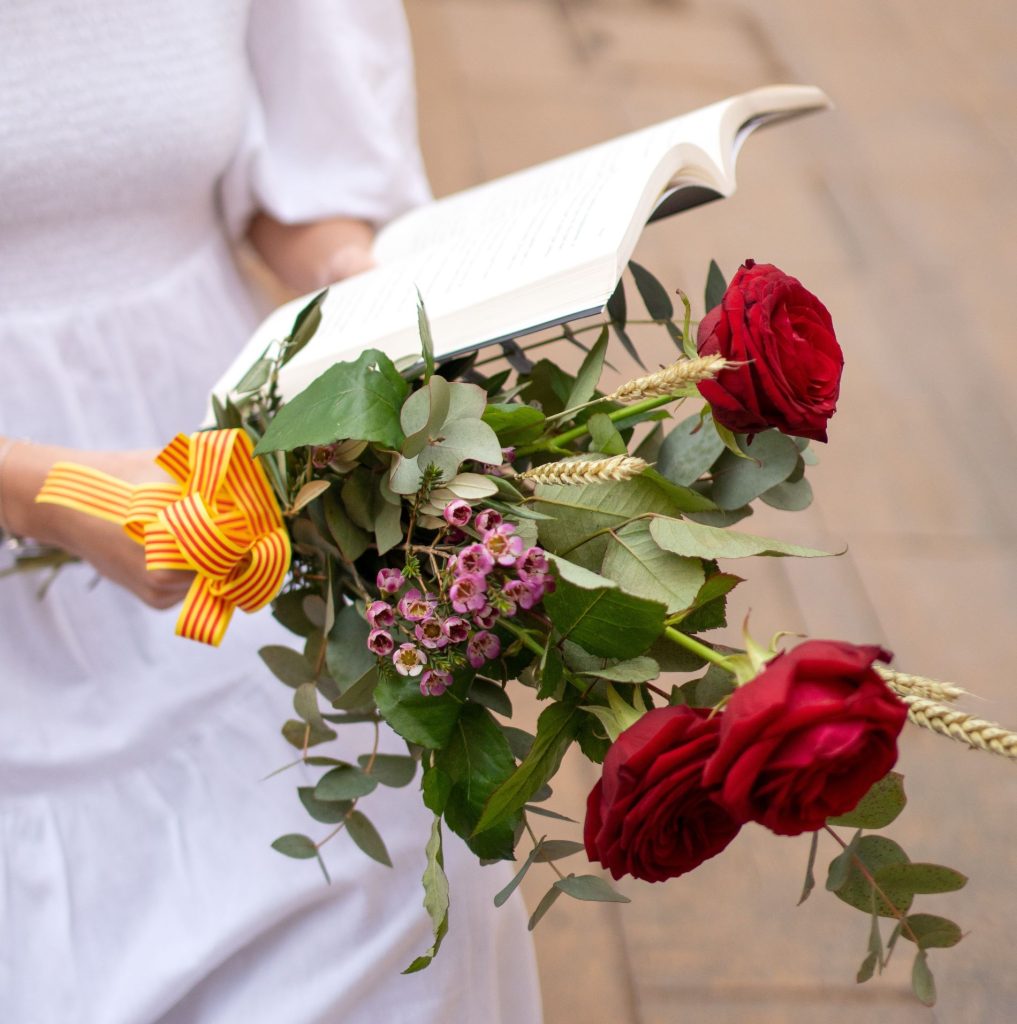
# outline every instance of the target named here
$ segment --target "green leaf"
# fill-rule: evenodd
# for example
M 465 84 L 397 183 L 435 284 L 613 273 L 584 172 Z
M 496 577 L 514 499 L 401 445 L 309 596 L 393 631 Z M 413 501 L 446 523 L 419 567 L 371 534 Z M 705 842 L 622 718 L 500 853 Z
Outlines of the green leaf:
M 515 760 L 501 728 L 486 709 L 476 704 L 467 704 L 463 709 L 448 744 L 434 755 L 434 765 L 450 779 L 452 784 L 445 803 L 444 816 L 449 828 L 465 839 L 472 852 L 485 859 L 512 859 L 517 815 L 513 815 L 482 829 L 478 825 L 487 800 L 514 772 Z
M 632 901 L 616 891 L 602 878 L 592 875 L 584 875 L 580 876 L 571 875 L 557 881 L 554 886 L 573 898 L 586 901 L 628 903 Z
M 595 413 L 588 418 L 587 425 L 591 437 L 589 450 L 608 456 L 619 455 L 627 452 L 627 447 L 621 435 L 608 415 L 604 413 Z
M 715 430 L 700 415 L 694 415 L 678 423 L 667 434 L 662 443 L 657 456 L 657 468 L 660 473 L 675 484 L 689 486 L 707 472 L 725 449 L 724 443 Z
M 423 300 L 418 288 L 417 295 L 418 330 L 421 343 L 422 355 L 424 363 L 424 377 L 425 383 L 430 379 L 435 369 L 434 346 L 432 331 Z
M 602 373 L 609 336 L 608 329 L 606 325 L 600 332 L 596 341 L 584 358 L 565 403 L 565 408 L 572 408 L 587 403 L 593 398 Z
M 437 433 L 448 416 L 451 394 L 449 383 L 442 376 L 434 376 L 422 387 L 411 393 L 404 403 L 400 412 L 400 425 L 406 437 L 401 450 L 404 456 L 412 457 L 418 454 L 425 446 L 430 435 Z
M 318 690 L 315 683 L 304 683 L 297 688 L 293 700 L 294 710 L 301 719 L 319 730 L 327 729 L 318 705 Z
M 627 320 L 627 306 L 623 280 L 619 279 L 616 287 L 606 305 L 606 311 L 611 319 L 623 327 Z
M 912 968 L 912 988 L 917 998 L 925 1005 L 930 1007 L 935 1004 L 937 997 L 934 979 L 933 975 L 929 967 L 925 950 L 921 949 L 917 954 Z
M 647 370 L 646 366 L 638 352 L 637 348 L 631 338 L 623 327 L 616 323 L 612 323 L 612 330 L 627 353 L 642 369 Z
M 528 928 L 531 932 L 563 892 L 555 886 L 553 886 L 541 899 L 530 918 L 528 924 Z
M 410 742 L 432 749 L 440 749 L 448 742 L 454 730 L 463 705 L 449 691 L 440 696 L 426 696 L 422 694 L 417 680 L 387 672 L 380 677 L 374 692 L 375 703 L 384 718 L 397 733 Z
M 694 489 L 675 484 L 664 477 L 652 466 L 643 470 L 640 478 L 648 481 L 658 487 L 671 502 L 673 510 L 684 514 L 714 511 L 716 507 L 710 499 Z
M 477 825 L 477 832 L 512 819 L 556 772 L 567 749 L 578 731 L 578 713 L 576 707 L 556 702 L 545 708 L 538 718 L 536 737 L 529 753 L 519 766 L 489 797 Z
M 379 555 L 383 555 L 403 541 L 403 533 L 401 507 L 382 500 L 376 503 L 376 517 L 374 527 L 375 541 Z
M 871 979 L 878 961 L 878 957 L 876 953 L 870 952 L 863 961 L 856 975 L 856 983 L 863 983 Z
M 910 941 L 917 940 L 920 949 L 952 947 L 961 941 L 963 933 L 959 925 L 951 920 L 935 915 L 921 913 L 908 915 L 906 921 L 910 931 L 901 928 L 901 935 Z
M 875 877 L 878 884 L 912 894 L 927 894 L 957 891 L 965 886 L 968 880 L 965 875 L 949 867 L 930 863 L 912 862 L 887 866 L 876 872 Z
M 307 589 L 299 589 L 289 591 L 278 596 L 272 603 L 272 616 L 287 629 L 300 636 L 306 638 L 317 628 L 308 618 L 304 609 L 305 598 L 316 595 L 318 591 Z
M 895 772 L 891 772 L 875 783 L 852 811 L 827 821 L 829 825 L 875 830 L 889 825 L 900 814 L 907 802 L 903 786 L 903 776 Z
M 332 801 L 323 801 L 314 796 L 314 787 L 298 787 L 298 795 L 303 805 L 311 817 L 320 823 L 332 825 L 340 823 L 353 806 L 352 800 Z
M 261 358 L 255 362 L 244 375 L 234 389 L 240 394 L 246 394 L 259 390 L 268 381 L 273 363 L 271 359 Z
M 259 656 L 276 678 L 294 688 L 314 680 L 314 672 L 312 667 L 307 661 L 303 654 L 287 647 L 278 645 L 268 645 L 259 649 Z
M 813 832 L 811 836 L 810 852 L 808 858 L 802 892 L 797 905 L 804 903 L 815 887 L 815 880 L 814 869 L 818 848 L 818 832 Z
M 288 834 L 278 838 L 271 843 L 272 848 L 283 855 L 297 859 L 311 859 L 317 857 L 318 851 L 315 842 L 305 835 L 299 834 Z
M 352 800 L 368 794 L 377 787 L 378 781 L 375 777 L 367 775 L 352 765 L 342 765 L 327 772 L 318 782 L 314 789 L 314 797 L 321 801 L 331 801 Z
M 358 756 L 358 763 L 363 771 L 383 785 L 398 788 L 408 785 L 416 775 L 417 761 L 413 757 L 405 755 L 378 754 L 373 756 L 368 754 Z M 372 766 L 368 773 L 368 765 Z
M 694 698 L 692 702 L 694 706 L 711 708 L 717 706 L 721 700 L 733 693 L 736 685 L 733 675 L 716 664 L 710 664 L 704 676 L 695 681 Z
M 727 286 L 723 273 L 716 261 L 711 259 L 708 271 L 705 292 L 705 310 L 709 312 L 721 303 Z
M 705 581 L 705 571 L 701 559 L 682 557 L 665 549 L 654 540 L 653 527 L 659 522 L 678 522 L 674 520 L 655 520 L 651 523 L 641 519 L 618 530 L 612 536 L 601 569 L 603 575 L 613 580 L 627 593 L 653 601 L 665 601 L 667 614 L 672 614 L 693 604 L 700 589 Z
M 545 414 L 536 408 L 522 403 L 492 403 L 485 408 L 482 418 L 484 422 L 494 430 L 501 445 L 506 446 L 522 445 L 536 440 L 544 430 Z
M 748 458 L 734 456 L 730 451 L 724 452 L 715 464 L 710 498 L 722 509 L 731 510 L 744 506 L 767 490 L 784 481 L 793 471 L 798 461 L 798 449 L 790 438 L 774 430 L 757 434 L 751 443 L 743 447 Z
M 506 718 L 512 718 L 512 703 L 504 688 L 486 679 L 475 678 L 471 685 L 469 696 L 471 700 Z
M 559 813 L 539 806 L 534 804 L 526 804 L 525 809 L 527 814 L 535 814 L 545 817 L 574 824 L 579 824 L 575 820 Z
M 329 634 L 326 652 L 326 663 L 329 673 L 344 694 L 376 666 L 376 659 L 366 646 L 370 629 L 368 624 L 353 605 L 346 605 L 339 610 Z
M 346 830 L 355 843 L 363 852 L 376 861 L 391 868 L 392 862 L 381 837 L 371 822 L 361 811 L 353 810 L 346 819 Z
M 315 334 L 320 324 L 322 317 L 321 309 L 328 293 L 327 288 L 313 297 L 311 301 L 298 312 L 286 344 L 283 357 L 280 365 L 286 365 L 298 352 L 302 350 Z
M 552 560 L 558 576 L 557 589 L 543 599 L 544 610 L 562 637 L 573 641 L 592 654 L 608 658 L 627 659 L 642 654 L 663 630 L 666 605 L 623 592 L 615 581 L 588 571 L 555 556 Z M 616 625 L 625 622 L 625 630 L 619 630 Z
M 633 276 L 637 288 L 651 318 L 656 320 L 670 321 L 674 314 L 673 304 L 667 291 L 661 283 L 647 270 L 633 261 L 629 261 L 628 267 Z
M 562 859 L 585 850 L 584 843 L 570 840 L 544 840 L 538 846 L 536 860 L 540 862 L 550 862 Z
M 660 665 L 650 657 L 640 656 L 600 668 L 587 670 L 583 674 L 619 683 L 641 683 L 651 681 L 659 677 L 660 673 Z
M 649 533 L 660 548 L 681 556 L 711 559 L 762 556 L 829 557 L 832 553 L 800 546 L 786 542 L 671 518 L 657 517 L 649 523 Z
M 448 929 L 449 891 L 448 881 L 444 871 L 441 826 L 440 818 L 436 816 L 432 824 L 431 834 L 425 849 L 427 862 L 422 880 L 424 889 L 424 906 L 432 923 L 434 942 L 427 952 L 416 958 L 402 973 L 407 974 L 416 972 L 426 967 L 434 959 Z
M 408 391 L 408 386 L 387 356 L 378 350 L 368 348 L 354 362 L 336 363 L 279 410 L 256 449 L 256 454 L 279 450 L 291 450 L 300 446 L 327 444 L 342 438 L 355 438 L 398 449 L 404 438 L 399 423 L 399 413 Z
M 370 535 L 351 520 L 344 505 L 333 488 L 325 494 L 323 501 L 323 510 L 325 522 L 332 538 L 335 542 L 346 562 L 352 563 L 366 551 L 370 543 Z
M 499 724 L 516 759 L 520 761 L 524 760 L 532 747 L 534 740 L 534 736 L 525 730 L 503 724 Z
M 857 841 L 854 852 L 870 874 L 878 879 L 881 871 L 894 865 L 908 863 L 908 858 L 902 848 L 894 841 L 882 836 L 867 835 Z M 873 908 L 872 885 L 852 860 L 849 866 L 847 876 L 843 884 L 833 890 L 841 900 L 868 914 Z M 899 912 L 906 913 L 913 901 L 913 894 L 905 889 L 879 881 L 880 888 Z M 895 913 L 882 897 L 877 897 L 875 910 L 882 917 L 897 917 Z M 831 888 L 829 879 L 826 887 Z

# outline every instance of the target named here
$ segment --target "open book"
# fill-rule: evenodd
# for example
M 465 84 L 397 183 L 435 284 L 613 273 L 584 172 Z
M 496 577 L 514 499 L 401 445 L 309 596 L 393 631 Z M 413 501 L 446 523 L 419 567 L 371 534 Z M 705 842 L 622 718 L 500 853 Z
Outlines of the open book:
M 321 323 L 312 340 L 282 369 L 279 384 L 283 397 L 292 397 L 335 362 L 352 358 L 368 347 L 383 349 L 393 360 L 420 352 L 416 310 L 418 289 L 427 309 L 438 359 L 601 311 L 614 290 L 646 222 L 734 192 L 736 155 L 745 137 L 758 126 L 830 106 L 822 90 L 807 86 L 781 85 L 757 89 L 679 117 L 432 202 L 400 217 L 381 230 L 373 247 L 377 268 L 331 287 L 323 306 Z M 264 321 L 213 390 L 220 398 L 229 393 L 274 340 L 286 337 L 298 312 L 310 296 L 282 305 Z

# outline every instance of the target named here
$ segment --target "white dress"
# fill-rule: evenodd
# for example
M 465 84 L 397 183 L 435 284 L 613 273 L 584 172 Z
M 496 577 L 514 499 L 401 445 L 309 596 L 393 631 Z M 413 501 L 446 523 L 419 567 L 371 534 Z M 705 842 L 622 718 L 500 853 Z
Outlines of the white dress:
M 398 973 L 432 942 L 420 884 L 429 820 L 415 787 L 373 793 L 362 805 L 386 841 L 395 869 L 375 864 L 341 834 L 323 850 L 333 880 L 328 887 L 314 862 L 286 860 L 268 845 L 287 831 L 323 835 L 296 799 L 300 768 L 260 781 L 295 755 L 279 734 L 292 694 L 266 673 L 255 653 L 263 643 L 296 642 L 266 614 L 235 617 L 221 650 L 208 649 L 173 637 L 174 612 L 156 613 L 81 565 L 64 570 L 40 600 L 37 577 L 0 580 L 0 1019 L 6 1024 L 311 1024 L 436 1024 L 440 1021 L 533 1024 L 541 1017 L 532 954 L 518 901 L 496 911 L 491 898 L 510 876 L 506 867 L 479 868 L 455 837 L 445 836 L 452 900 L 450 935 L 434 965 L 417 976 Z M 228 253 L 226 224 L 237 230 L 255 204 L 293 222 L 339 213 L 384 221 L 427 195 L 415 142 L 409 53 L 402 10 L 388 0 L 4 0 L 0 4 L 0 434 L 89 448 L 157 447 L 200 422 L 207 390 L 259 318 Z M 371 748 L 370 733 L 342 732 L 350 758 Z

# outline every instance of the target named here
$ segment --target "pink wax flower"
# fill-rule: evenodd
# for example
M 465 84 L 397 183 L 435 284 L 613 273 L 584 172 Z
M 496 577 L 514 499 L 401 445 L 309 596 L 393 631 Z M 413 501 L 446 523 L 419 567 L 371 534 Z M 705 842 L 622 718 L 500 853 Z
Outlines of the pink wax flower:
M 370 651 L 375 654 L 383 657 L 389 655 L 395 649 L 395 642 L 389 633 L 383 629 L 377 628 L 370 631 L 367 641 L 367 646 Z
M 450 616 L 443 621 L 441 626 L 442 630 L 451 642 L 458 644 L 468 639 L 470 632 L 470 624 L 463 618 L 456 616 Z
M 427 662 L 427 656 L 414 643 L 402 643 L 392 656 L 392 660 L 397 672 L 401 675 L 409 677 L 415 677 L 421 674 Z
M 395 612 L 391 605 L 384 601 L 378 600 L 367 606 L 366 613 L 366 617 L 369 624 L 374 628 L 387 628 L 393 626 L 395 622 Z
M 421 621 L 431 615 L 438 600 L 432 594 L 423 594 L 418 588 L 411 588 L 400 600 L 398 604 L 398 610 L 405 619 L 415 622 Z
M 467 646 L 467 657 L 471 666 L 476 669 L 481 667 L 488 661 L 497 657 L 501 651 L 501 645 L 498 637 L 488 631 L 478 631 L 470 640 Z
M 498 617 L 499 612 L 488 603 L 481 609 L 475 612 L 473 616 L 473 621 L 476 626 L 481 629 L 491 629 Z
M 441 622 L 435 617 L 431 616 L 418 623 L 414 630 L 417 640 L 425 647 L 431 649 L 441 649 L 449 644 L 449 638 L 443 630 Z
M 539 547 L 529 547 L 515 560 L 515 567 L 519 578 L 525 581 L 530 581 L 548 574 L 549 566 L 544 550 Z
M 472 510 L 470 505 L 465 501 L 461 499 L 456 499 L 446 506 L 443 512 L 443 517 L 450 526 L 461 528 L 467 526 L 472 517 Z
M 510 602 L 526 610 L 532 609 L 542 596 L 540 592 L 535 593 L 531 584 L 520 579 L 515 579 L 507 581 L 502 590 L 503 596 Z M 514 611 L 514 607 L 512 612 L 505 613 L 511 615 Z
M 480 574 L 485 576 L 493 569 L 495 562 L 490 552 L 481 543 L 474 543 L 463 549 L 455 559 L 454 570 L 457 575 L 468 574 Z
M 383 568 L 377 573 L 376 584 L 378 588 L 382 593 L 395 594 L 402 588 L 406 581 L 401 571 L 390 568 Z
M 482 541 L 483 545 L 498 564 L 505 566 L 513 565 L 516 560 L 523 552 L 523 539 L 514 535 L 515 527 L 512 523 L 502 523 L 484 533 Z
M 492 509 L 486 509 L 477 514 L 474 521 L 474 525 L 478 532 L 482 535 L 500 525 L 503 521 L 500 513 Z
M 426 696 L 441 696 L 453 682 L 452 674 L 445 669 L 428 669 L 422 674 L 420 685 L 421 692 Z
M 462 543 L 468 537 L 462 530 L 457 527 L 451 527 L 446 531 L 445 538 L 446 542 L 452 545 L 457 545 Z
M 480 610 L 487 603 L 486 592 L 486 580 L 484 576 L 479 574 L 469 573 L 457 577 L 449 590 L 449 596 L 454 610 L 463 613 Z

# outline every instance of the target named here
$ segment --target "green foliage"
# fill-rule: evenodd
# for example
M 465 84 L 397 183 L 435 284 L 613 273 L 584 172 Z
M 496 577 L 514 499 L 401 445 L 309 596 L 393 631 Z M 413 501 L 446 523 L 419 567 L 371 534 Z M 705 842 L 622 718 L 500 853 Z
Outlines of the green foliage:
M 566 877 L 557 881 L 554 886 L 577 900 L 604 902 L 628 903 L 632 901 L 616 891 L 602 877 L 591 875 L 584 875 L 578 876 L 570 874 Z
M 299 652 L 281 645 L 268 645 L 260 649 L 258 653 L 262 660 L 277 679 L 294 688 L 314 679 L 313 669 L 304 656 Z
M 388 867 L 392 866 L 391 859 L 380 835 L 374 826 L 364 814 L 357 810 L 352 810 L 346 818 L 346 830 L 357 846 L 366 854 L 374 860 Z
M 416 958 L 403 972 L 405 974 L 414 973 L 426 967 L 434 958 L 448 930 L 449 886 L 444 870 L 442 838 L 440 818 L 436 816 L 432 824 L 431 835 L 425 848 L 427 863 L 422 880 L 424 889 L 424 906 L 432 923 L 434 942 L 427 952 Z
M 720 509 L 733 510 L 746 505 L 764 492 L 786 480 L 794 470 L 798 462 L 798 450 L 791 439 L 776 431 L 767 431 L 756 435 L 751 444 L 742 445 L 747 458 L 738 457 L 726 450 L 717 461 L 713 471 L 714 481 L 709 495 Z
M 506 446 L 517 446 L 536 440 L 544 430 L 545 416 L 540 410 L 528 405 L 523 405 L 516 403 L 491 403 L 485 408 L 482 418 L 484 422 L 494 430 L 500 444 Z
M 589 402 L 594 396 L 602 372 L 609 336 L 606 325 L 601 331 L 596 341 L 585 357 L 567 397 L 565 401 L 565 408 L 571 408 Z
M 628 266 L 644 304 L 651 318 L 662 321 L 671 321 L 674 314 L 673 304 L 664 286 L 647 269 L 631 260 Z
M 904 808 L 906 801 L 903 785 L 903 776 L 895 772 L 890 772 L 884 778 L 877 781 L 852 811 L 828 821 L 830 825 L 867 829 L 880 829 L 893 822 Z
M 381 675 L 374 692 L 374 698 L 379 711 L 391 727 L 408 741 L 427 748 L 440 749 L 448 742 L 454 730 L 463 706 L 450 691 L 439 697 L 422 695 L 417 679 L 400 676 L 390 671 Z
M 330 675 L 344 694 L 356 683 L 361 680 L 375 668 L 376 659 L 367 648 L 366 643 L 370 628 L 354 605 L 347 605 L 338 611 L 328 638 L 326 653 L 326 663 Z
M 704 309 L 708 312 L 720 304 L 727 287 L 727 283 L 719 266 L 715 260 L 711 260 L 709 265 L 704 298 Z
M 376 754 L 372 755 L 366 754 L 358 756 L 358 763 L 363 771 L 383 785 L 398 788 L 408 785 L 414 778 L 417 766 L 417 762 L 413 757 L 405 755 Z
M 314 788 L 315 799 L 328 802 L 356 799 L 373 791 L 378 783 L 376 778 L 363 772 L 355 766 L 346 764 L 335 768 L 326 773 Z
M 668 431 L 661 445 L 657 460 L 657 468 L 660 473 L 675 484 L 689 486 L 702 477 L 716 461 L 725 449 L 724 442 L 711 426 L 710 422 L 697 414 L 680 422 Z
M 873 886 L 864 872 L 872 876 L 880 887 L 884 895 L 875 895 L 876 913 L 883 917 L 896 917 L 898 912 L 906 913 L 913 901 L 914 894 L 907 885 L 883 884 L 881 870 L 909 862 L 907 856 L 899 844 L 886 837 L 870 835 L 859 839 L 846 859 L 847 865 L 846 876 L 841 884 L 834 886 L 841 878 L 834 876 L 834 864 L 841 865 L 844 854 L 831 863 L 831 871 L 827 885 L 841 900 L 867 913 L 871 911 L 873 900 Z M 887 905 L 886 899 L 890 900 L 894 906 Z
M 653 540 L 663 549 L 678 555 L 710 559 L 761 556 L 827 557 L 830 553 L 785 542 L 708 526 L 693 522 L 660 517 L 651 521 L 649 528 Z
M 603 575 L 613 580 L 627 593 L 658 602 L 665 601 L 666 613 L 672 614 L 693 604 L 705 580 L 705 571 L 701 559 L 683 557 L 665 550 L 655 539 L 653 528 L 662 520 L 639 520 L 615 531 L 605 554 L 601 570 Z
M 302 446 L 327 444 L 342 438 L 355 438 L 396 448 L 402 443 L 403 434 L 399 424 L 399 412 L 408 391 L 408 386 L 387 356 L 378 350 L 367 349 L 355 361 L 335 364 L 281 408 L 272 420 L 256 449 L 256 455 L 278 450 L 289 451 Z

